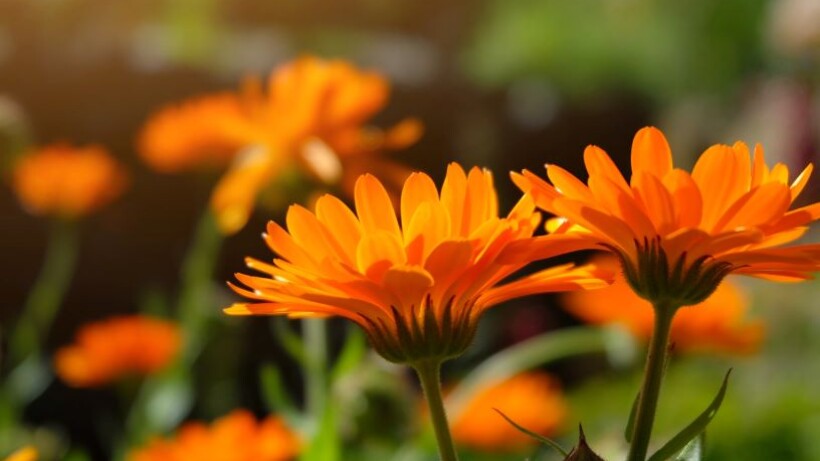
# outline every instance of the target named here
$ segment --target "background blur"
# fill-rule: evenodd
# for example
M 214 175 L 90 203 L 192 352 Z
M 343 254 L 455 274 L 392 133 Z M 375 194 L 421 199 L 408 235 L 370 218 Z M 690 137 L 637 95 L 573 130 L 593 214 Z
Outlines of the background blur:
M 506 211 L 516 195 L 507 171 L 526 168 L 541 173 L 543 163 L 559 163 L 582 178 L 581 152 L 588 143 L 602 146 L 627 173 L 631 136 L 643 125 L 657 125 L 667 134 L 677 162 L 685 166 L 710 143 L 742 141 L 764 144 L 769 165 L 779 160 L 797 172 L 820 154 L 820 2 L 813 0 L 667 0 L 453 0 L 447 1 L 313 0 L 291 1 L 149 0 L 118 2 L 99 0 L 1 0 L 0 7 L 0 167 L 6 180 L 9 163 L 27 145 L 61 141 L 104 144 L 131 169 L 131 187 L 119 201 L 83 223 L 82 251 L 73 283 L 49 337 L 50 350 L 69 342 L 80 324 L 116 313 L 134 312 L 147 300 L 175 291 L 181 262 L 196 221 L 206 205 L 215 177 L 155 174 L 137 159 L 134 137 L 149 114 L 164 105 L 209 91 L 235 88 L 245 74 L 266 75 L 276 65 L 304 53 L 343 58 L 384 73 L 394 82 L 390 102 L 374 123 L 384 127 L 408 115 L 421 118 L 427 130 L 418 144 L 390 156 L 440 179 L 449 160 L 493 169 Z M 769 337 L 759 356 L 738 359 L 693 358 L 669 375 L 669 407 L 685 409 L 694 402 L 707 402 L 724 368 L 735 366 L 736 380 L 710 439 L 710 459 L 820 459 L 820 398 L 815 391 L 819 378 L 820 289 L 816 281 L 795 287 L 751 282 L 747 286 L 755 314 L 769 321 Z M 255 379 L 226 393 L 229 370 L 252 378 L 260 361 L 281 359 L 264 319 L 221 319 L 229 327 L 212 347 L 222 351 L 214 378 L 196 385 L 203 396 L 190 415 L 210 419 L 237 405 L 262 411 Z M 0 323 L 12 322 L 40 268 L 48 222 L 25 214 L 6 185 L 0 188 Z M 616 403 L 600 397 L 594 389 L 622 387 L 628 397 L 636 382 L 631 372 L 612 370 L 594 356 L 590 361 L 552 366 L 572 393 L 573 417 L 567 428 L 584 419 L 591 440 L 614 436 L 632 397 Z M 106 391 L 77 391 L 56 382 L 26 410 L 29 423 L 57 426 L 98 457 L 105 449 L 91 429 L 93 410 L 112 404 Z M 484 354 L 539 332 L 575 322 L 548 296 L 496 311 L 484 322 L 494 333 L 481 336 L 471 355 L 444 371 L 456 375 Z M 244 255 L 269 255 L 259 236 L 266 220 L 282 218 L 282 210 L 258 211 L 249 224 L 223 244 L 215 282 L 221 283 L 243 268 Z M 820 183 L 815 176 L 801 198 L 802 203 L 817 201 Z M 298 372 L 285 376 L 295 385 Z

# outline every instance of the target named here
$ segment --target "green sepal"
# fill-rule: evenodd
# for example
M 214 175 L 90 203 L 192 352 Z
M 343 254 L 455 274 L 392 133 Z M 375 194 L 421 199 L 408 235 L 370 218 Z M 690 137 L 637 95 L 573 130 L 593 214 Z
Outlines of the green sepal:
M 671 458 L 677 454 L 682 452 L 691 442 L 703 433 L 706 427 L 716 414 L 724 398 L 728 384 L 728 380 L 732 370 L 728 369 L 721 386 L 716 396 L 707 408 L 692 422 L 671 439 L 662 447 L 650 457 L 647 461 L 663 461 Z
M 563 456 L 567 458 L 568 454 L 564 448 L 556 442 L 546 437 L 529 430 L 518 424 L 498 409 L 492 408 L 510 424 L 519 431 L 545 445 L 549 446 L 561 454 Z

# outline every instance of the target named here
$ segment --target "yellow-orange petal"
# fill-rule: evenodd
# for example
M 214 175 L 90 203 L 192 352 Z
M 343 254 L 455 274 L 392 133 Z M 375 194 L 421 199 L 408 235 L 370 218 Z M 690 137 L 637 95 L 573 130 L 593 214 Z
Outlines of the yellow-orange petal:
M 643 171 L 660 179 L 664 177 L 668 172 L 672 170 L 672 159 L 671 150 L 665 137 L 661 131 L 654 127 L 646 127 L 638 131 L 633 140 L 631 160 L 633 178 L 639 172 Z

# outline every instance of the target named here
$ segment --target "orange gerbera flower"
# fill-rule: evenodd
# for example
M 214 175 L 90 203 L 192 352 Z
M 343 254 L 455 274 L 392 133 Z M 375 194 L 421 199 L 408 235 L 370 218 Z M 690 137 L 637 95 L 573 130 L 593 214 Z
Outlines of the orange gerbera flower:
M 764 326 L 762 321 L 750 321 L 744 318 L 749 304 L 738 288 L 726 278 L 711 295 L 701 303 L 681 309 L 673 319 L 670 334 L 670 341 L 675 344 L 675 350 L 687 352 L 705 350 L 744 354 L 754 352 L 763 338 Z M 611 286 L 594 291 L 569 293 L 564 298 L 566 308 L 584 321 L 596 324 L 618 323 L 624 326 L 635 336 L 648 341 L 653 331 L 653 312 L 651 304 L 634 293 L 620 273 Z M 615 257 L 600 256 L 593 259 L 595 265 L 616 270 L 619 263 Z
M 300 450 L 300 440 L 278 417 L 268 417 L 259 423 L 248 411 L 236 410 L 214 422 L 210 427 L 198 422 L 189 423 L 183 426 L 173 439 L 156 439 L 143 448 L 133 451 L 128 457 L 128 461 L 186 461 L 191 460 L 210 461 L 287 461 L 295 458 Z
M 601 287 L 608 273 L 589 267 L 563 266 L 544 270 L 505 284 L 500 284 L 530 261 L 504 258 L 510 243 L 527 243 L 541 220 L 530 198 L 523 198 L 506 217 L 498 217 L 497 199 L 491 174 L 474 167 L 467 175 L 459 165 L 450 164 L 440 193 L 428 175 L 414 172 L 407 180 L 402 191 L 399 221 L 384 186 L 372 175 L 361 176 L 355 186 L 356 215 L 337 198 L 327 194 L 317 200 L 314 213 L 295 204 L 287 211 L 287 230 L 274 222 L 269 223 L 265 241 L 278 256 L 271 265 L 249 257 L 248 266 L 267 275 L 259 278 L 238 273 L 237 279 L 250 289 L 231 286 L 241 295 L 261 302 L 236 304 L 225 310 L 228 314 L 248 315 L 257 314 L 302 317 L 337 315 L 358 323 L 367 333 L 378 352 L 390 361 L 410 364 L 428 359 L 438 362 L 461 354 L 471 341 L 480 315 L 488 308 L 509 299 L 536 293 Z
M 125 316 L 108 319 L 83 326 L 78 333 L 74 344 L 59 349 L 55 356 L 55 366 L 58 376 L 69 385 L 76 387 L 91 387 L 103 385 L 129 374 L 143 375 L 157 372 L 166 366 L 176 357 L 181 341 L 179 328 L 174 324 L 163 320 L 141 316 Z
M 632 178 L 628 184 L 605 152 L 590 145 L 583 155 L 590 177 L 586 185 L 560 167 L 548 164 L 547 173 L 552 185 L 528 171 L 513 175 L 514 182 L 535 200 L 539 207 L 558 216 L 547 224 L 549 230 L 576 248 L 609 248 L 622 259 L 626 278 L 635 291 L 646 299 L 678 305 L 695 304 L 705 299 L 727 273 L 745 274 L 775 280 L 804 280 L 820 267 L 820 245 L 815 244 L 778 248 L 783 244 L 794 241 L 806 232 L 808 224 L 820 218 L 820 202 L 789 211 L 791 205 L 807 183 L 812 169 L 810 164 L 790 185 L 787 166 L 779 164 L 770 169 L 765 165 L 761 146 L 756 146 L 752 160 L 748 147 L 742 143 L 712 146 L 702 154 L 691 173 L 673 167 L 670 148 L 662 132 L 650 127 L 637 132 L 632 147 Z M 555 242 L 551 241 L 543 248 L 518 248 L 536 256 L 551 252 Z
M 47 215 L 74 218 L 86 215 L 111 202 L 121 194 L 126 184 L 126 176 L 124 170 L 109 154 L 103 147 L 97 146 L 74 147 L 62 144 L 55 144 L 37 149 L 24 155 L 15 165 L 13 173 L 13 187 L 20 201 L 27 211 L 36 215 Z
M 30 446 L 26 446 L 12 453 L 3 460 L 6 461 L 36 461 L 38 458 L 38 453 L 36 449 Z
M 517 375 L 479 392 L 465 407 L 462 411 L 454 415 L 452 425 L 452 434 L 458 444 L 486 451 L 519 451 L 537 443 L 534 439 L 520 432 L 501 417 L 494 409 L 499 410 L 518 424 L 544 436 L 552 436 L 566 417 L 567 407 L 556 380 L 546 373 L 540 372 L 530 372 Z
M 204 97 L 162 110 L 148 122 L 139 140 L 139 147 L 144 160 L 160 171 L 178 171 L 207 164 L 231 161 L 230 171 L 223 177 L 213 194 L 212 204 L 223 232 L 232 233 L 245 225 L 258 193 L 282 172 L 296 165 L 328 184 L 352 185 L 352 178 L 365 170 L 384 174 L 393 180 L 403 181 L 407 173 L 405 169 L 374 154 L 386 149 L 402 148 L 416 141 L 421 134 L 421 125 L 414 120 L 405 120 L 387 132 L 362 125 L 387 103 L 389 83 L 379 74 L 359 70 L 347 62 L 338 60 L 326 61 L 313 57 L 302 57 L 277 69 L 271 74 L 266 93 L 257 80 L 247 80 L 240 94 L 224 94 Z

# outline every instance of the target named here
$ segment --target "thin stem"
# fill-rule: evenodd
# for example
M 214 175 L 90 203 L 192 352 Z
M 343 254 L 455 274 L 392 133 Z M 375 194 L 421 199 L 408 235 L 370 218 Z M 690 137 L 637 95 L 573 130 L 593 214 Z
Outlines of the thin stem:
M 201 344 L 205 321 L 212 312 L 211 284 L 223 238 L 216 224 L 216 220 L 211 210 L 207 209 L 200 219 L 195 230 L 194 238 L 183 260 L 181 274 L 181 285 L 179 301 L 179 318 L 186 328 L 186 342 L 184 356 L 191 360 L 195 357 Z
M 304 319 L 303 324 L 303 331 L 306 374 L 306 404 L 308 413 L 314 417 L 317 424 L 323 416 L 328 388 L 327 375 L 327 321 L 323 319 Z
M 19 363 L 27 356 L 38 354 L 70 284 L 77 258 L 79 243 L 79 236 L 76 221 L 58 220 L 53 223 L 41 272 L 30 291 L 18 324 L 11 340 L 11 355 L 14 362 Z
M 414 364 L 413 366 L 417 373 L 429 408 L 432 421 L 437 440 L 439 451 L 441 461 L 459 461 L 449 428 L 441 392 L 440 371 L 441 363 L 438 361 L 426 361 Z
M 666 303 L 655 303 L 654 308 L 655 317 L 653 334 L 649 347 L 642 387 L 640 392 L 631 443 L 627 461 L 645 461 L 655 417 L 665 365 L 667 358 L 667 348 L 672 320 L 677 307 Z

